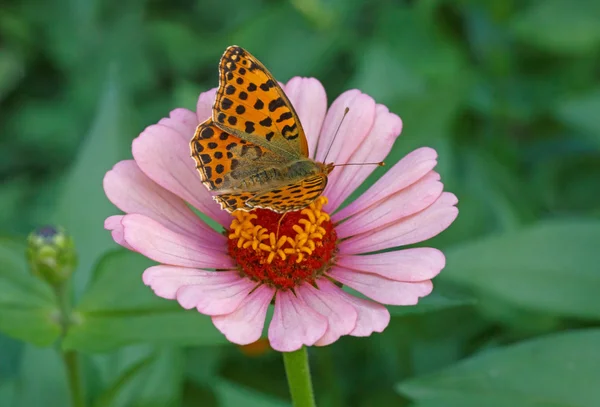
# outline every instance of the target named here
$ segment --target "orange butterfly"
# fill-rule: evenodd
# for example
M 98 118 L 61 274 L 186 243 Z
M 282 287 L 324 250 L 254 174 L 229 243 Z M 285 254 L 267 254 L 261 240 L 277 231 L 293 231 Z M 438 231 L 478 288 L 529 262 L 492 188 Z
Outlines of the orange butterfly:
M 228 212 L 239 210 L 249 211 L 255 208 L 265 208 L 281 213 L 304 209 L 321 195 L 327 183 L 327 176 L 335 165 L 317 162 L 309 158 L 306 137 L 294 108 L 275 79 L 257 59 L 239 46 L 229 46 L 222 57 L 219 66 L 220 80 L 211 118 L 199 125 L 190 143 L 191 153 L 196 162 L 203 184 L 210 190 L 218 192 L 214 199 Z

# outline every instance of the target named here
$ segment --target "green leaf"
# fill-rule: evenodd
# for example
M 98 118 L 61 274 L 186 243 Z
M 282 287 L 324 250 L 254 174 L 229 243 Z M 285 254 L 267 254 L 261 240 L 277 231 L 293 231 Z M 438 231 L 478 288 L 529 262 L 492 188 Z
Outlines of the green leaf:
M 275 398 L 224 380 L 221 380 L 216 383 L 215 390 L 221 407 L 234 407 L 238 406 L 251 407 L 289 407 L 291 404 Z
M 25 245 L 19 242 L 5 238 L 0 238 L 0 310 L 0 330 L 10 336 L 41 346 L 51 345 L 57 338 L 60 333 L 60 326 L 58 322 L 58 306 L 51 288 L 42 281 L 31 275 L 25 260 Z
M 2 362 L 0 365 L 0 383 L 2 383 L 6 380 L 14 378 L 18 374 L 18 370 L 25 346 L 23 342 L 9 337 L 0 333 L 0 359 Z
M 71 327 L 63 343 L 64 348 L 88 351 L 104 351 L 135 343 L 145 343 L 169 345 L 208 345 L 226 343 L 225 337 L 213 326 L 210 317 L 200 314 L 194 310 L 183 310 L 176 301 L 165 300 L 154 295 L 151 289 L 142 282 L 141 273 L 153 263 L 139 254 L 123 250 L 105 254 L 96 268 L 93 281 L 75 310 L 77 323 Z
M 429 295 L 420 299 L 417 305 L 413 306 L 388 306 L 391 316 L 403 316 L 416 314 L 420 314 L 439 311 L 447 309 L 472 305 L 477 302 L 474 298 L 454 296 L 448 296 L 442 293 L 440 293 L 438 289 L 436 289 Z
M 581 1 L 575 6 L 570 0 L 547 0 L 534 3 L 523 12 L 515 17 L 511 29 L 523 41 L 559 53 L 571 53 L 575 54 L 593 52 L 600 43 L 600 4 L 595 1 Z
M 23 62 L 17 54 L 6 49 L 3 49 L 2 53 L 0 53 L 0 101 L 4 100 L 6 95 L 14 88 L 17 86 L 24 76 Z
M 18 381 L 17 400 L 19 401 L 13 406 L 18 407 L 47 406 L 70 406 L 68 389 L 64 365 L 57 351 L 51 348 L 43 349 L 37 348 L 33 346 L 27 346 L 23 355 L 20 374 Z
M 600 318 L 600 275 L 597 268 L 600 263 L 600 252 L 597 245 L 600 240 L 600 221 L 591 219 L 542 222 L 524 229 L 463 244 L 446 251 L 447 267 L 441 277 L 472 288 L 484 298 L 487 293 L 522 307 L 563 316 L 590 318 Z
M 424 406 L 464 407 L 469 406 L 503 407 L 507 406 L 534 407 L 595 407 L 600 399 L 600 388 L 597 384 L 600 373 L 600 329 L 591 329 L 557 334 L 482 353 L 463 362 L 436 373 L 407 381 L 398 386 L 399 391 L 418 401 Z
M 330 51 L 337 43 L 338 37 L 327 32 L 317 32 L 311 28 L 299 13 L 295 13 L 291 5 L 285 4 L 281 6 L 271 7 L 248 21 L 234 33 L 234 43 L 240 43 L 261 61 L 278 80 L 285 82 L 295 76 L 310 76 L 318 67 L 334 63 L 333 59 L 336 55 Z M 273 35 L 271 27 L 280 25 L 285 20 L 285 29 L 280 31 L 277 35 Z M 289 61 L 302 61 L 302 64 L 294 64 Z M 270 38 L 269 43 L 265 42 L 263 38 Z M 293 47 L 285 46 L 294 43 Z
M 177 349 L 160 349 L 132 364 L 114 380 L 114 381 L 96 401 L 93 407 L 129 407 L 142 406 L 146 407 L 155 406 L 179 405 L 183 375 L 182 368 L 183 362 L 182 351 Z
M 558 106 L 557 111 L 559 117 L 564 121 L 582 131 L 587 132 L 589 140 L 600 146 L 600 123 L 596 118 L 597 112 L 600 111 L 600 89 L 594 89 L 594 90 L 578 97 L 565 100 Z
M 114 246 L 110 233 L 103 229 L 104 218 L 119 212 L 107 199 L 102 188 L 102 181 L 105 174 L 115 163 L 129 155 L 130 144 L 129 140 L 133 133 L 127 134 L 124 123 L 125 116 L 123 96 L 120 91 L 121 87 L 114 69 L 106 82 L 105 92 L 100 102 L 95 121 L 67 178 L 53 219 L 55 223 L 61 224 L 74 239 L 79 258 L 79 267 L 74 276 L 76 293 L 81 293 L 91 273 L 92 266 L 103 252 Z
M 10 380 L 3 382 L 0 386 L 0 405 L 5 406 L 15 406 L 16 402 L 17 394 L 17 385 L 16 380 Z

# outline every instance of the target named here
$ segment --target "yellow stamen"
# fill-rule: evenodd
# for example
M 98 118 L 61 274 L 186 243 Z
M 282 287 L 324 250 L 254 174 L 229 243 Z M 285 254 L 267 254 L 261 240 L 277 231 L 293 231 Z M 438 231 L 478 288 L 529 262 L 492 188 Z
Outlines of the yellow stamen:
M 299 263 L 312 254 L 316 247 L 323 245 L 321 241 L 327 232 L 321 225 L 325 222 L 329 222 L 330 218 L 328 214 L 322 211 L 323 206 L 327 204 L 327 198 L 320 197 L 300 212 L 307 218 L 298 220 L 298 224 L 292 226 L 292 230 L 297 234 L 293 236 L 279 236 L 260 225 L 255 225 L 253 221 L 259 217 L 255 214 L 250 212 L 240 211 L 233 212 L 234 218 L 231 223 L 228 238 L 232 240 L 238 239 L 236 243 L 237 248 L 251 249 L 259 253 L 264 253 L 264 262 L 270 264 L 276 257 L 285 261 L 289 255 L 297 255 L 296 262 Z

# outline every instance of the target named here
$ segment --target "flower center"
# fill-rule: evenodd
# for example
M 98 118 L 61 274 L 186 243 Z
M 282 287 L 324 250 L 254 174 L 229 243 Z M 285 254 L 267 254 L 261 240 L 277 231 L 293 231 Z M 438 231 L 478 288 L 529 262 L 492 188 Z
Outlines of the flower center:
M 337 237 L 329 215 L 321 209 L 327 202 L 327 198 L 321 197 L 303 210 L 281 214 L 265 209 L 256 209 L 250 212 L 234 211 L 234 218 L 227 233 L 229 238 L 228 249 L 229 253 L 236 261 L 242 274 L 252 279 L 279 289 L 289 289 L 306 282 L 312 282 L 328 270 L 337 251 Z

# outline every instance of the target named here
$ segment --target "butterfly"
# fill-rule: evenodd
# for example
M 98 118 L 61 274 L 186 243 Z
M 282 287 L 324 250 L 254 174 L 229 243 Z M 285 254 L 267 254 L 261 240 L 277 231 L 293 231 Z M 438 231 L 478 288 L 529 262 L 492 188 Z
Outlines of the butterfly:
M 335 164 L 325 164 L 311 159 L 305 134 L 297 114 L 289 100 L 273 76 L 256 58 L 239 46 L 229 46 L 222 57 L 219 66 L 219 84 L 212 112 L 212 117 L 199 124 L 190 143 L 191 154 L 195 161 L 203 184 L 211 191 L 215 191 L 214 199 L 228 212 L 239 210 L 250 211 L 256 208 L 268 209 L 280 213 L 299 210 L 308 206 L 320 196 L 327 185 L 328 176 Z

